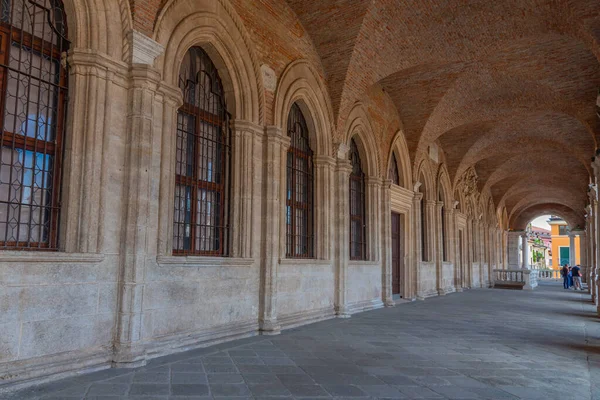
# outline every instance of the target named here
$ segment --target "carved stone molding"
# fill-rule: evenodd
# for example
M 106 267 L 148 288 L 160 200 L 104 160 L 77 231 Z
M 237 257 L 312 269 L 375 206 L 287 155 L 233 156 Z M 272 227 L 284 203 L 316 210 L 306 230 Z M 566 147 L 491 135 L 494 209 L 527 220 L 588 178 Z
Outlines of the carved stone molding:
M 164 46 L 139 32 L 134 30 L 129 32 L 128 37 L 131 44 L 130 51 L 130 59 L 132 64 L 145 64 L 152 65 L 154 64 L 154 60 L 164 52 Z

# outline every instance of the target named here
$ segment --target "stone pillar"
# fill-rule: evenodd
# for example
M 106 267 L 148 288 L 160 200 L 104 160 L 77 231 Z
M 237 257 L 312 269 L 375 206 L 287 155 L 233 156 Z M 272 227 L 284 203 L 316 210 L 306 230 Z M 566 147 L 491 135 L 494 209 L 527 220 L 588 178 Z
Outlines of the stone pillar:
M 346 318 L 350 317 L 347 301 L 347 272 L 349 257 L 349 179 L 352 169 L 351 163 L 347 158 L 347 152 L 342 152 L 338 157 L 334 174 L 335 210 L 334 215 L 335 245 L 334 257 L 335 259 L 335 287 L 334 304 L 336 315 L 341 318 Z
M 396 306 L 392 296 L 392 268 L 391 217 L 391 189 L 392 181 L 387 179 L 382 182 L 381 191 L 382 227 L 381 231 L 382 263 L 382 301 L 386 307 L 391 307 Z
M 438 295 L 444 295 L 446 294 L 443 287 L 443 236 L 444 233 L 442 227 L 442 209 L 445 203 L 438 201 L 433 204 L 435 204 L 435 209 L 434 213 L 435 217 L 434 222 L 437 227 L 433 230 L 435 237 L 435 253 L 436 271 L 437 289 Z
M 508 269 L 520 269 L 519 254 L 519 238 L 523 232 L 519 231 L 508 231 L 507 234 L 507 252 L 506 256 L 508 264 Z
M 415 186 L 415 191 L 413 199 L 413 208 L 412 229 L 410 231 L 414 232 L 413 249 L 413 255 L 414 264 L 413 268 L 414 274 L 413 286 L 415 290 L 417 299 L 422 299 L 420 288 L 420 264 L 423 258 L 422 249 L 422 236 L 421 232 L 423 228 L 421 218 L 421 202 L 423 194 L 416 191 L 420 185 L 418 182 Z
M 426 247 L 428 255 L 427 261 L 435 263 L 437 262 L 437 256 L 435 248 L 436 240 L 435 241 L 436 223 L 436 201 L 426 199 L 424 203 L 425 205 L 426 225 Z
M 259 309 L 259 328 L 262 334 L 273 335 L 280 333 L 280 326 L 277 317 L 277 285 L 279 260 L 282 255 L 282 233 L 281 229 L 285 200 L 285 173 L 287 154 L 291 139 L 278 127 L 270 126 L 266 130 L 266 139 L 264 143 L 264 157 L 263 215 L 264 233 L 262 253 L 263 257 L 261 269 L 261 291 Z
M 381 201 L 380 197 L 381 193 L 382 179 L 374 176 L 369 176 L 366 180 L 366 194 L 365 198 L 366 202 L 366 230 L 367 250 L 366 259 L 370 261 L 380 261 L 382 249 L 380 237 L 381 231 L 380 224 L 380 220 L 382 216 L 381 209 Z
M 473 221 L 472 217 L 467 217 L 467 225 L 465 234 L 466 258 L 465 275 L 463 278 L 464 286 L 469 289 L 473 287 L 472 276 L 472 270 L 474 261 L 473 242 L 474 238 L 473 227 Z
M 573 267 L 576 263 L 576 256 L 575 239 L 576 235 L 574 232 L 570 232 L 568 236 L 569 236 L 569 248 L 570 252 L 569 265 Z
M 325 260 L 330 260 L 333 253 L 333 246 L 334 246 L 332 234 L 333 228 L 331 222 L 333 219 L 332 198 L 334 183 L 334 177 L 335 159 L 330 156 L 318 155 L 313 157 L 314 168 L 315 172 L 314 185 L 314 196 L 315 202 L 314 206 L 315 218 L 315 237 L 319 239 L 314 242 L 315 252 L 315 258 Z
M 522 247 L 522 268 L 525 269 L 530 269 L 529 260 L 529 255 L 528 236 L 528 232 L 526 231 L 521 233 Z
M 148 242 L 148 223 L 152 194 L 151 182 L 155 177 L 151 177 L 152 165 L 155 107 L 160 79 L 160 73 L 152 65 L 155 58 L 163 52 L 163 46 L 134 31 L 130 36 L 133 55 L 130 76 L 131 80 L 128 96 L 128 127 L 126 153 L 125 178 L 123 228 L 124 236 L 122 242 L 118 290 L 119 294 L 118 308 L 113 360 L 113 365 L 117 367 L 136 367 L 146 363 L 146 352 L 142 341 L 143 303 L 147 253 L 150 246 L 157 246 Z
M 252 122 L 243 120 L 234 120 L 232 124 L 233 138 L 232 155 L 233 159 L 232 168 L 232 182 L 231 186 L 232 194 L 231 199 L 232 203 L 231 228 L 232 239 L 231 248 L 231 257 L 240 258 L 251 258 L 255 256 L 253 246 L 257 235 L 250 227 L 255 226 L 254 215 L 254 194 L 261 191 L 255 189 L 256 182 L 261 183 L 261 172 L 255 162 L 256 153 L 261 143 L 260 139 L 264 133 L 264 128 Z

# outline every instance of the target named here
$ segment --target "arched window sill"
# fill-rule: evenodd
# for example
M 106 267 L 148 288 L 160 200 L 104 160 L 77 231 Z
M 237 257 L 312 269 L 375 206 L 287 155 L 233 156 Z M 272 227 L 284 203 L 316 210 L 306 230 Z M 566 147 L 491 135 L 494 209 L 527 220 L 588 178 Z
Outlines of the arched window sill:
M 104 254 L 92 253 L 73 253 L 37 251 L 10 251 L 0 251 L 0 263 L 8 262 L 17 263 L 55 264 L 58 263 L 99 263 L 103 261 L 105 257 Z
M 254 258 L 240 258 L 218 257 L 188 256 L 158 256 L 156 260 L 160 267 L 251 267 L 254 263 Z

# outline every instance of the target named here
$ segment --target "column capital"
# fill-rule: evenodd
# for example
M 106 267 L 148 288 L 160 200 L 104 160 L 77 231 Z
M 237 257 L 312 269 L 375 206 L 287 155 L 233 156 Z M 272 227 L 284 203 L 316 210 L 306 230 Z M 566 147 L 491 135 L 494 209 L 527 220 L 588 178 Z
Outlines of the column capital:
M 387 190 L 391 189 L 393 182 L 391 179 L 383 179 L 382 182 L 382 188 L 386 189 Z
M 135 30 L 131 30 L 127 35 L 127 37 L 130 42 L 130 50 L 129 56 L 132 64 L 142 64 L 153 65 L 156 58 L 164 52 L 164 46 L 145 35 Z
M 352 165 L 350 161 L 351 160 L 338 158 L 335 167 L 335 171 L 339 173 L 342 173 L 347 174 L 348 178 L 352 171 Z
M 578 236 L 580 236 L 585 234 L 585 230 L 583 229 L 575 229 L 570 231 L 569 236 L 573 235 L 574 236 L 580 235 Z
M 382 185 L 383 181 L 382 178 L 375 176 L 368 176 L 365 181 L 368 186 L 378 186 Z
M 420 202 L 423 197 L 423 193 L 417 192 L 415 192 L 414 195 L 414 201 L 419 202 Z
M 291 142 L 291 138 L 283 133 L 283 131 L 280 127 L 274 126 L 267 126 L 265 129 L 265 135 L 268 141 L 278 144 L 282 146 L 289 147 Z
M 231 120 L 231 127 L 235 133 L 240 132 L 248 132 L 254 135 L 259 136 L 264 135 L 265 131 L 264 127 L 254 122 L 246 120 L 239 119 Z
M 326 155 L 314 155 L 313 158 L 313 162 L 316 167 L 325 166 L 329 166 L 333 167 L 336 163 L 336 159 L 333 157 Z

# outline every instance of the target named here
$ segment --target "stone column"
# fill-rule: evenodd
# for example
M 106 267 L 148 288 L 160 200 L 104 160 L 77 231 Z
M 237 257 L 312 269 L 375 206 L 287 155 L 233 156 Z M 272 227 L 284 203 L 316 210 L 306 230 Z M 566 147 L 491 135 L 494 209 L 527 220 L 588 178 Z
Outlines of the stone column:
M 334 261 L 335 269 L 335 285 L 334 304 L 336 315 L 340 318 L 346 318 L 350 317 L 347 301 L 347 272 L 349 257 L 349 179 L 352 169 L 351 163 L 347 158 L 347 152 L 341 152 L 338 157 L 334 173 L 334 189 L 335 194 L 334 199 L 335 205 L 334 220 L 335 242 Z
M 443 235 L 444 233 L 442 227 L 442 210 L 444 203 L 438 200 L 435 204 L 435 209 L 434 213 L 435 217 L 434 222 L 436 227 L 433 231 L 435 240 L 435 254 L 437 289 L 438 295 L 444 295 L 446 294 L 443 287 Z
M 570 232 L 568 236 L 569 236 L 569 248 L 570 252 L 569 265 L 573 267 L 576 263 L 576 256 L 575 239 L 576 235 L 574 232 Z
M 525 269 L 530 269 L 529 260 L 529 255 L 528 236 L 528 232 L 526 231 L 521 233 L 522 247 L 522 268 Z
M 157 246 L 148 242 L 148 228 L 149 210 L 151 206 L 152 191 L 151 181 L 157 177 L 151 177 L 152 165 L 155 107 L 160 79 L 160 73 L 152 65 L 155 59 L 163 50 L 162 46 L 139 33 L 133 32 L 130 36 L 133 55 L 130 73 L 131 78 L 128 96 L 128 125 L 126 153 L 125 178 L 123 228 L 124 235 L 122 242 L 118 290 L 119 298 L 113 360 L 113 365 L 119 367 L 135 367 L 145 364 L 146 354 L 142 339 L 143 303 L 147 253 L 150 246 Z
M 382 301 L 386 307 L 391 307 L 396 306 L 392 296 L 392 267 L 391 218 L 391 189 L 392 181 L 387 179 L 382 182 L 381 191 L 382 227 L 381 231 L 382 263 Z
M 330 260 L 333 253 L 333 239 L 332 234 L 333 228 L 331 222 L 333 220 L 332 199 L 334 180 L 333 172 L 335 167 L 335 159 L 330 156 L 318 155 L 313 157 L 314 168 L 315 172 L 314 184 L 315 236 L 316 239 L 314 244 L 315 252 L 315 258 L 325 260 Z
M 369 176 L 366 180 L 366 219 L 366 230 L 367 250 L 366 259 L 370 261 L 380 261 L 382 248 L 380 238 L 381 231 L 380 224 L 380 219 L 382 215 L 380 207 L 381 203 L 380 197 L 381 191 L 382 179 L 374 176 Z
M 523 232 L 519 231 L 508 231 L 507 234 L 507 252 L 506 256 L 508 264 L 508 269 L 520 269 L 519 254 L 519 238 Z
M 421 218 L 421 201 L 424 194 L 417 192 L 420 185 L 418 182 L 415 186 L 415 191 L 413 199 L 413 209 L 412 228 L 410 231 L 414 232 L 413 247 L 413 256 L 414 264 L 413 262 L 414 279 L 413 283 L 417 299 L 422 299 L 420 288 L 420 265 L 423 258 L 422 249 L 422 237 L 421 232 L 423 228 Z
M 261 269 L 261 291 L 259 309 L 259 327 L 262 334 L 273 335 L 280 333 L 280 326 L 277 317 L 277 285 L 279 260 L 282 255 L 282 233 L 281 229 L 285 195 L 285 173 L 287 153 L 290 143 L 290 138 L 284 134 L 279 127 L 269 126 L 266 130 L 266 139 L 264 143 L 264 157 L 263 215 L 264 233 L 262 253 L 263 257 Z
M 78 100 L 70 102 L 67 118 L 67 128 L 68 134 L 65 139 L 64 170 L 62 181 L 62 209 L 60 215 L 60 250 L 69 253 L 105 253 L 118 254 L 118 248 L 107 248 L 105 239 L 107 234 L 105 216 L 106 198 L 111 195 L 110 188 L 111 183 L 109 165 L 122 162 L 115 153 L 108 150 L 111 144 L 111 129 L 121 129 L 123 125 L 116 126 L 111 120 L 113 108 L 111 103 L 115 95 L 119 95 L 128 84 L 129 76 L 128 67 L 92 50 L 75 48 L 69 51 L 69 96 Z
M 436 211 L 436 201 L 426 199 L 424 203 L 425 203 L 426 226 L 426 246 L 428 258 L 426 261 L 436 263 L 437 261 L 437 255 L 435 251 L 435 246 L 436 219 L 435 215 Z
M 466 284 L 466 288 L 473 288 L 473 277 L 472 270 L 474 262 L 473 242 L 474 238 L 473 220 L 472 217 L 468 217 L 465 235 L 466 257 L 465 275 L 463 279 L 464 284 Z
M 259 138 L 264 135 L 264 128 L 252 122 L 243 120 L 234 120 L 232 124 L 233 138 L 232 155 L 233 159 L 232 168 L 232 183 L 231 187 L 232 193 L 231 199 L 232 203 L 231 228 L 232 239 L 231 250 L 231 257 L 248 258 L 255 256 L 253 249 L 253 241 L 257 239 L 257 234 L 253 232 L 254 220 L 254 201 L 253 196 L 256 191 L 254 187 L 256 182 L 260 177 L 261 173 L 255 165 L 255 157 L 261 142 Z

